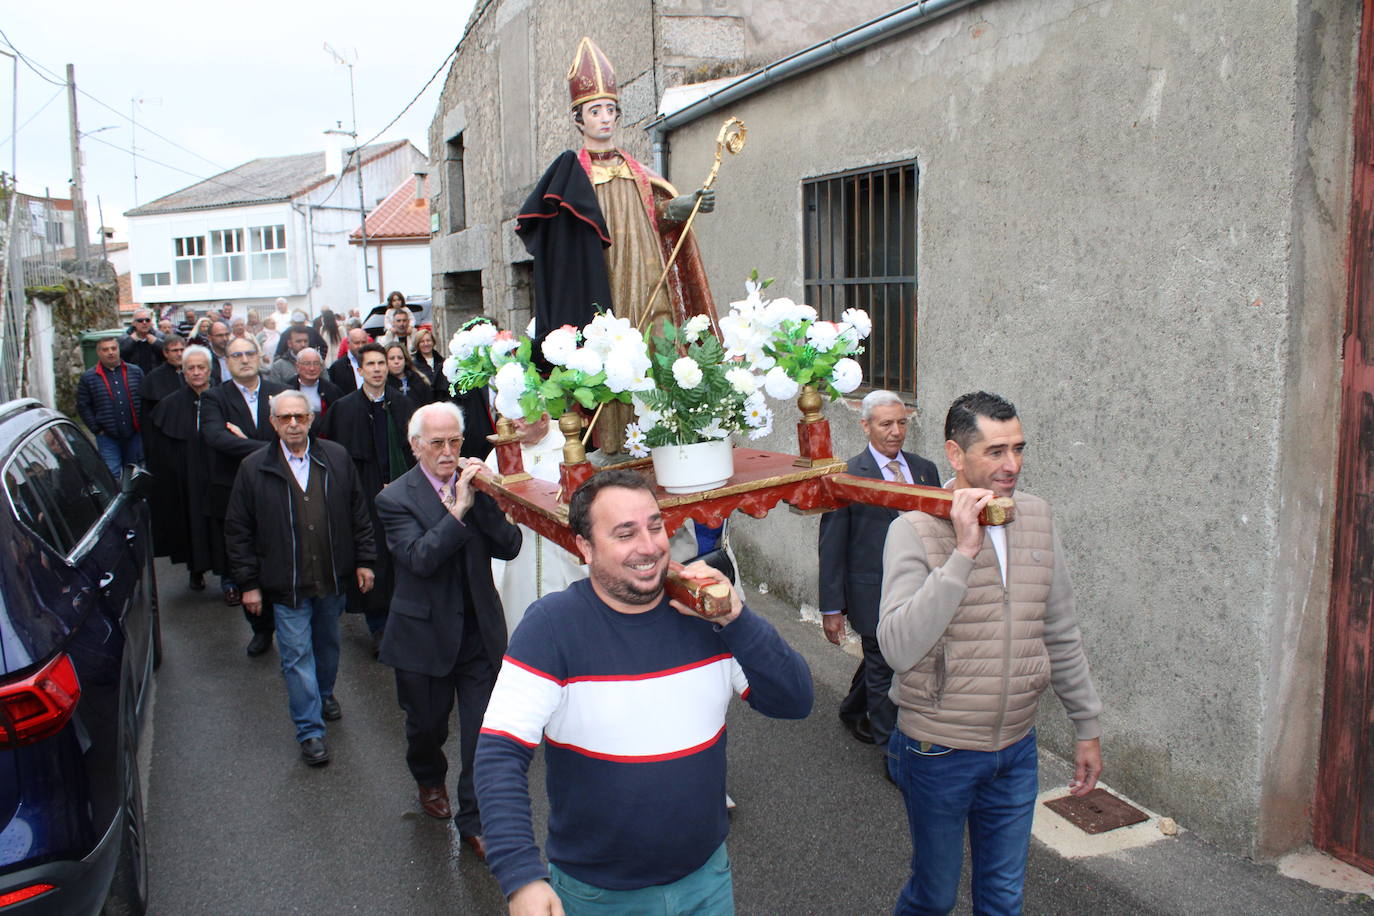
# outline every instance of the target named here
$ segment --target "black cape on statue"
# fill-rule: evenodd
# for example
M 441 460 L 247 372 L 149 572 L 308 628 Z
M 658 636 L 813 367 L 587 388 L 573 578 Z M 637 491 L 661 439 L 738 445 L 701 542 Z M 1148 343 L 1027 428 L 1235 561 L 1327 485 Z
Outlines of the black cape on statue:
M 321 437 L 338 443 L 346 448 L 355 465 L 373 524 L 377 549 L 374 587 L 365 595 L 357 589 L 356 581 L 349 580 L 347 609 L 352 612 L 382 611 L 388 609 L 394 585 L 394 569 L 383 526 L 376 510 L 376 496 L 387 483 L 415 464 L 407 437 L 407 427 L 416 405 L 393 388 L 386 387 L 383 396 L 385 410 L 390 414 L 405 468 L 391 476 L 380 462 L 374 432 L 372 403 L 361 389 L 346 395 L 335 403 L 324 416 L 316 421 L 315 431 Z
M 550 165 L 525 202 L 517 218 L 516 231 L 534 260 L 535 344 L 533 352 L 542 355 L 539 345 L 549 332 L 565 324 L 580 328 L 588 324 L 598 308 L 609 312 L 613 305 L 604 251 L 612 242 L 592 184 L 574 151 L 565 151 Z
M 222 524 L 206 515 L 206 498 L 210 485 L 209 452 L 199 431 L 199 421 L 202 398 L 185 385 L 160 401 L 153 412 L 153 419 L 170 448 L 172 477 L 169 483 L 159 482 L 158 489 L 173 488 L 184 510 L 174 521 L 174 536 L 182 538 L 182 546 L 171 557 L 174 562 L 185 563 L 191 573 L 215 572 L 222 575 L 226 570 L 215 563 L 215 558 L 224 556 Z
M 140 411 L 141 429 L 146 467 L 154 476 L 155 485 L 149 493 L 154 551 L 154 556 L 167 556 L 172 562 L 185 563 L 188 555 L 182 518 L 185 512 L 185 505 L 179 488 L 173 485 L 175 475 L 173 447 L 163 434 L 156 416 L 156 409 L 160 402 L 184 386 L 180 371 L 167 362 L 155 367 L 144 376 L 140 392 L 142 406 Z

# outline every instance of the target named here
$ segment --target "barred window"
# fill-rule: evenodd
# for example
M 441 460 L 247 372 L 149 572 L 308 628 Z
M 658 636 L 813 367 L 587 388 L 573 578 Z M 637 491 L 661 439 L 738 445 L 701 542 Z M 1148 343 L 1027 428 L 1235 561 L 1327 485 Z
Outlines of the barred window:
M 912 399 L 916 389 L 917 248 L 916 235 L 917 166 L 912 160 L 814 178 L 803 182 L 805 296 L 825 320 L 838 320 L 846 308 L 864 308 L 872 319 L 873 331 L 859 360 L 864 372 L 864 390 L 885 388 Z

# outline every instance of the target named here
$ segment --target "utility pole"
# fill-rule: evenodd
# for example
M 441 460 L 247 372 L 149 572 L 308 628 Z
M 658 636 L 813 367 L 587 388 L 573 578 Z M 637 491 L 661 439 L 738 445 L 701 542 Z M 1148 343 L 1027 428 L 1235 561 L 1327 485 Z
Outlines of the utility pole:
M 352 137 L 355 149 L 357 185 L 359 197 L 361 250 L 363 263 L 365 289 L 369 292 L 373 291 L 368 256 L 368 238 L 366 228 L 367 207 L 364 194 L 363 165 L 363 151 L 358 145 L 358 127 L 356 113 L 356 98 L 354 87 L 353 62 L 326 42 L 323 47 L 334 59 L 336 63 L 344 64 L 348 68 L 352 122 L 352 132 L 343 132 Z
M 76 89 L 74 79 L 74 65 L 69 63 L 66 67 L 72 173 L 72 182 L 71 195 L 74 213 L 76 259 L 83 263 L 88 257 L 88 231 L 86 218 L 77 111 Z

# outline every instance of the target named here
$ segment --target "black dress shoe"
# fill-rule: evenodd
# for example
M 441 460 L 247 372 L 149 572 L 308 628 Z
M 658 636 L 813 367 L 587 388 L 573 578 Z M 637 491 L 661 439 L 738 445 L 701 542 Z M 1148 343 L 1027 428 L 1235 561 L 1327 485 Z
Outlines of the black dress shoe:
M 342 714 L 339 702 L 333 696 L 321 697 L 322 718 L 328 721 L 336 721 L 340 719 Z
M 329 760 L 329 753 L 323 739 L 316 737 L 311 737 L 300 743 L 302 760 L 308 765 L 314 767 L 325 765 Z
M 271 645 L 272 641 L 272 633 L 268 631 L 259 632 L 255 631 L 246 648 L 246 654 L 250 657 L 256 657 L 261 655 L 266 652 Z
M 189 577 L 188 585 L 191 590 L 198 591 L 203 591 L 206 586 L 205 580 L 203 572 L 192 572 Z
M 856 719 L 840 716 L 841 722 L 856 740 L 868 744 L 875 744 L 875 739 L 867 718 Z

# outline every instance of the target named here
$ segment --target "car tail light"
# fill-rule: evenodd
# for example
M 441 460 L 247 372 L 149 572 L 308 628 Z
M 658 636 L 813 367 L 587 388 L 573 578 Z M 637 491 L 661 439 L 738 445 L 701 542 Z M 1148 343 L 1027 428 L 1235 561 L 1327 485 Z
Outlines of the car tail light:
M 55 889 L 53 884 L 38 883 L 0 894 L 0 908 L 6 907 L 29 900 Z
M 39 671 L 25 678 L 0 685 L 0 748 L 11 748 L 39 741 L 60 731 L 71 717 L 80 697 L 80 684 L 69 657 L 65 654 L 59 654 Z

